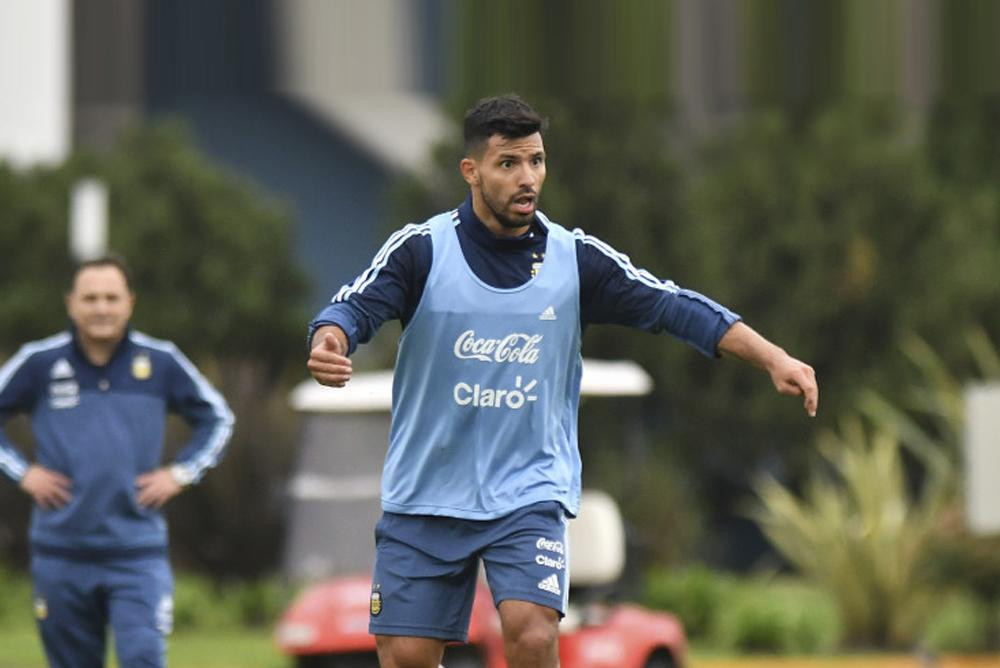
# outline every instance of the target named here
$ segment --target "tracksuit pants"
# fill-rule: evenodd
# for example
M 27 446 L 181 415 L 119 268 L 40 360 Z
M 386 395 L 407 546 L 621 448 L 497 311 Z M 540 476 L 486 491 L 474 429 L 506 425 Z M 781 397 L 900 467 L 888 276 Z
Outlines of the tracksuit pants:
M 163 668 L 166 664 L 166 637 L 171 631 L 173 619 L 173 578 L 167 557 L 158 555 L 138 557 L 90 560 L 36 554 L 32 555 L 31 568 L 34 585 L 34 612 L 45 651 L 51 668 L 102 668 L 105 664 L 107 631 L 109 627 L 113 633 L 117 658 L 121 668 Z

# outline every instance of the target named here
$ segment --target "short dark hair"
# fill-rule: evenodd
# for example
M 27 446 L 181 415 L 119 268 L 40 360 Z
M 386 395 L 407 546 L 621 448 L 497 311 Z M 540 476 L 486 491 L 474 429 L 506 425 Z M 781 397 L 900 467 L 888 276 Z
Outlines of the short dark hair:
M 494 135 L 498 134 L 505 138 L 514 139 L 528 136 L 546 129 L 547 123 L 532 107 L 514 93 L 481 99 L 466 112 L 464 120 L 464 131 L 465 149 L 468 154 L 479 150 Z
M 102 256 L 95 258 L 78 262 L 75 267 L 72 274 L 70 284 L 70 292 L 74 288 L 77 278 L 82 271 L 89 268 L 100 267 L 113 267 L 118 269 L 124 277 L 127 289 L 131 292 L 132 274 L 127 262 L 123 256 L 113 253 L 109 253 Z

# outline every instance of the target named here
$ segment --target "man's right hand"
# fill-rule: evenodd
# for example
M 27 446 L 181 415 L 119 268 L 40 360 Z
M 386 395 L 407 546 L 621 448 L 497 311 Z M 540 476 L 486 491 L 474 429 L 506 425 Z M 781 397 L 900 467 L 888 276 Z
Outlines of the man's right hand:
M 20 487 L 31 496 L 37 505 L 47 510 L 60 508 L 69 503 L 72 497 L 71 490 L 72 484 L 70 479 L 64 475 L 36 464 L 29 466 L 20 482 Z
M 311 351 L 307 365 L 309 371 L 315 380 L 321 384 L 333 387 L 342 387 L 350 380 L 352 372 L 352 362 L 346 355 L 348 347 L 346 335 L 341 328 L 334 325 L 328 325 L 319 328 L 313 335 Z

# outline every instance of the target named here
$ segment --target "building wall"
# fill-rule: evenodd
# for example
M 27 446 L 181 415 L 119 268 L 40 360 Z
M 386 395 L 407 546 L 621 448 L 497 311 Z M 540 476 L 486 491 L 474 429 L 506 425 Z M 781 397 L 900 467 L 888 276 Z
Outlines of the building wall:
M 71 6 L 68 0 L 14 0 L 0 3 L 0 157 L 17 167 L 28 167 L 38 164 L 59 164 L 68 155 L 71 145 L 71 107 L 70 34 Z

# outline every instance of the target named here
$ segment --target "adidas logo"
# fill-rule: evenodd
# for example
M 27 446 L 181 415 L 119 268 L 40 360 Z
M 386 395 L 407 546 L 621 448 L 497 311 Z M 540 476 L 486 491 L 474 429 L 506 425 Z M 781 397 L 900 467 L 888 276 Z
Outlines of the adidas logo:
M 549 306 L 539 315 L 539 320 L 545 320 L 549 321 L 558 319 L 553 307 Z
M 64 379 L 71 378 L 75 375 L 72 367 L 65 358 L 61 358 L 50 368 L 50 377 L 53 379 Z
M 540 589 L 556 595 L 561 595 L 561 590 L 558 576 L 556 574 L 552 574 L 541 581 L 536 585 Z

